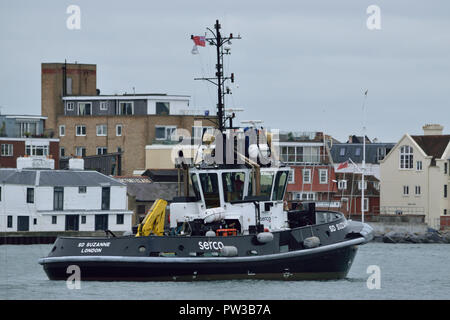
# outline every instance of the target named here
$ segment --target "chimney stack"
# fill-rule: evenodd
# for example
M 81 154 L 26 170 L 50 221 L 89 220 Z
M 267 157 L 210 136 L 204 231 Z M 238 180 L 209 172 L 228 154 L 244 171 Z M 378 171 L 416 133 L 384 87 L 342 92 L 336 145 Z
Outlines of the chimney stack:
M 443 126 L 442 126 L 438 124 L 427 124 L 422 127 L 425 136 L 430 135 L 442 135 L 443 133 Z

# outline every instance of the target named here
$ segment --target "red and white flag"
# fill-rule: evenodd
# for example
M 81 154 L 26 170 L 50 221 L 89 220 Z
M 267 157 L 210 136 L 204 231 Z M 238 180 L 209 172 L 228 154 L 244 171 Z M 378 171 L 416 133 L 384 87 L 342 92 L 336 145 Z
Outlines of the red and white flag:
M 339 170 L 347 168 L 349 164 L 348 161 L 348 160 L 340 164 L 339 165 L 337 168 L 337 170 Z
M 195 45 L 205 47 L 206 45 L 206 43 L 205 36 L 193 36 L 192 39 L 193 40 Z

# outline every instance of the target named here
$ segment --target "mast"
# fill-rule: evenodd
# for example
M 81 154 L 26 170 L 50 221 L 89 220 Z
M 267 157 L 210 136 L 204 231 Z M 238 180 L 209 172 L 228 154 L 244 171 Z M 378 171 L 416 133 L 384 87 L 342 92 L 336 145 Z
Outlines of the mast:
M 215 77 L 205 78 L 194 78 L 194 80 L 205 80 L 210 82 L 217 86 L 217 119 L 218 117 L 217 127 L 221 132 L 225 132 L 226 120 L 230 119 L 230 127 L 232 126 L 231 122 L 231 118 L 226 117 L 224 108 L 225 104 L 224 98 L 225 94 L 232 94 L 228 87 L 225 91 L 224 85 L 227 80 L 231 80 L 234 84 L 234 72 L 228 77 L 224 75 L 223 68 L 223 55 L 231 54 L 229 48 L 224 48 L 225 43 L 231 45 L 231 40 L 242 38 L 240 36 L 234 37 L 232 33 L 227 37 L 223 37 L 220 31 L 221 27 L 218 19 L 214 26 L 215 32 L 209 28 L 206 29 L 213 35 L 209 37 L 205 37 L 205 40 L 211 45 L 216 47 L 216 70 Z M 193 39 L 194 35 L 191 35 L 191 39 Z

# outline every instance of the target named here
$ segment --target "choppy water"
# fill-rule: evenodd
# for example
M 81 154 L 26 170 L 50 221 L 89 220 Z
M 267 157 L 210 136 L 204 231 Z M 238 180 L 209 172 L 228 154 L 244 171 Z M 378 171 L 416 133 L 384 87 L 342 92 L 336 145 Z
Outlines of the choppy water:
M 99 299 L 113 300 L 140 299 L 176 300 L 180 299 L 221 300 L 246 300 L 333 299 L 450 299 L 450 244 L 393 244 L 371 243 L 360 247 L 347 279 L 332 281 L 303 281 L 299 282 L 248 280 L 195 282 L 81 282 L 81 289 L 68 289 L 65 281 L 50 281 L 37 261 L 41 257 L 46 256 L 52 245 L 38 245 L 18 246 L 6 245 L 0 246 L 0 299 L 86 299 L 90 300 Z M 381 289 L 368 289 L 367 280 L 369 276 L 366 269 L 371 265 L 377 265 L 380 269 Z

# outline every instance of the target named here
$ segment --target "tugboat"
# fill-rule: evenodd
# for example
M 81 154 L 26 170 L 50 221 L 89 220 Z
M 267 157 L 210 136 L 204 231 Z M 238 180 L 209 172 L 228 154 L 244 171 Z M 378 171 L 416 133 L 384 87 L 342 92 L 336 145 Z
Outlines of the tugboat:
M 373 229 L 365 223 L 347 220 L 341 212 L 316 210 L 313 203 L 304 203 L 294 210 L 288 210 L 283 203 L 290 169 L 277 159 L 271 135 L 264 130 L 255 128 L 233 128 L 231 121 L 234 116 L 226 116 L 224 110 L 225 80 L 234 81 L 234 75 L 223 77 L 223 56 L 228 50 L 224 52 L 223 45 L 241 37 L 221 37 L 219 20 L 215 21 L 215 32 L 209 29 L 213 36 L 204 40 L 217 48 L 216 78 L 202 78 L 217 85 L 218 93 L 217 129 L 208 141 L 204 135 L 201 161 L 188 162 L 180 151 L 176 163 L 184 187 L 184 197 L 176 197 L 169 203 L 163 199 L 156 200 L 139 226 L 134 235 L 116 236 L 109 231 L 105 237 L 59 237 L 55 242 L 48 256 L 39 260 L 50 280 L 66 280 L 74 265 L 79 267 L 81 280 L 114 281 L 180 281 L 235 279 L 313 280 L 339 279 L 345 278 L 353 262 L 358 246 L 370 241 L 373 236 Z

